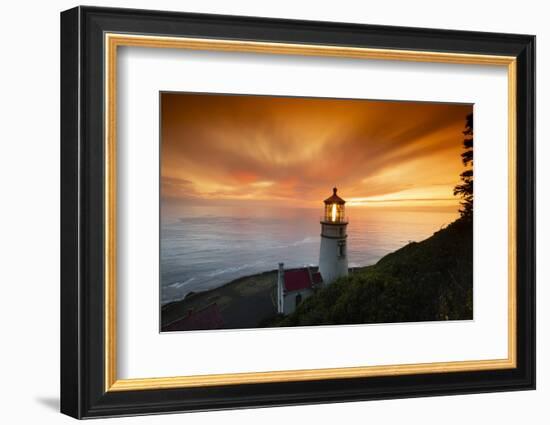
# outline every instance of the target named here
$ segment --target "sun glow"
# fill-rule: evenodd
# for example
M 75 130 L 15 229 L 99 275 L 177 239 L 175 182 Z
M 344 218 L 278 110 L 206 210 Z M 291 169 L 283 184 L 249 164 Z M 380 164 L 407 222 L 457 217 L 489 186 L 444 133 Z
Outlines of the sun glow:
M 162 138 L 162 198 L 186 203 L 231 202 L 257 202 L 314 209 L 326 195 L 326 189 L 336 183 L 342 188 L 349 206 L 437 206 L 458 205 L 459 200 L 452 194 L 463 168 L 461 159 L 464 118 L 472 109 L 472 105 L 375 101 L 365 100 L 273 97 L 257 96 L 163 93 L 161 100 Z M 329 204 L 324 214 L 327 221 L 337 222 L 341 219 L 339 207 Z
M 336 222 L 337 210 L 336 204 L 333 204 L 332 207 L 332 221 L 335 222 Z

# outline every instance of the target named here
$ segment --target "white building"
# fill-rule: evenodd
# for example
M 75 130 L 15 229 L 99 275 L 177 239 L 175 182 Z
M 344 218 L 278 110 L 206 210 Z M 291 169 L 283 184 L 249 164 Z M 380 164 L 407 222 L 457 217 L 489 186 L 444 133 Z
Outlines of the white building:
M 348 222 L 345 215 L 345 201 L 337 195 L 337 188 L 333 188 L 333 195 L 324 201 L 325 207 L 323 216 L 321 219 L 321 238 L 319 262 L 319 271 L 325 285 L 329 284 L 340 277 L 348 275 L 348 265 L 346 241 L 347 239 L 347 226 Z
M 333 188 L 333 195 L 325 200 L 324 214 L 321 220 L 321 239 L 318 271 L 314 271 L 309 267 L 288 270 L 284 271 L 284 264 L 279 262 L 277 286 L 277 310 L 279 314 L 287 315 L 292 313 L 301 302 L 313 294 L 315 290 L 324 284 L 328 285 L 339 277 L 348 275 L 348 265 L 346 244 L 347 234 L 347 220 L 345 216 L 345 201 L 336 194 L 338 188 Z
M 278 302 L 277 309 L 279 314 L 287 315 L 292 313 L 301 302 L 313 294 L 316 288 L 322 284 L 322 279 L 320 273 L 315 271 L 308 267 L 288 270 L 284 271 L 284 263 L 279 263 L 277 287 L 277 296 Z

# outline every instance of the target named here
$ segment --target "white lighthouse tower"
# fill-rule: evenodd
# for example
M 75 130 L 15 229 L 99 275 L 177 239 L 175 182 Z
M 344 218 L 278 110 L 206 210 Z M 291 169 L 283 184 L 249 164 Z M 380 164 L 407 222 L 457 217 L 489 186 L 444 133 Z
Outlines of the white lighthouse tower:
M 333 195 L 325 200 L 324 216 L 321 219 L 321 238 L 319 264 L 319 271 L 322 277 L 324 284 L 329 284 L 340 277 L 348 275 L 348 264 L 346 243 L 347 235 L 347 226 L 348 222 L 345 215 L 345 201 L 337 195 L 337 188 L 333 188 Z

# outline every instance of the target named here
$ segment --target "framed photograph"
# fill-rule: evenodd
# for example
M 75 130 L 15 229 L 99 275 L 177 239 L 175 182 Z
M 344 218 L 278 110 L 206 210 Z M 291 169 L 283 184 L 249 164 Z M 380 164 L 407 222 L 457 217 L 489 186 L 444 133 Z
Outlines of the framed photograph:
M 61 191 L 62 195 L 61 358 L 61 412 L 80 418 L 535 389 L 535 329 L 534 36 L 121 9 L 78 7 L 61 13 Z

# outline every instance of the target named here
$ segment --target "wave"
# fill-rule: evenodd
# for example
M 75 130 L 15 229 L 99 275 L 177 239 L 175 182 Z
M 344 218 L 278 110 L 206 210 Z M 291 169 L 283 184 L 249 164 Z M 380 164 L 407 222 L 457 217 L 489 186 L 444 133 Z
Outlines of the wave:
M 178 289 L 196 279 L 193 277 L 192 277 L 188 279 L 187 280 L 173 283 L 169 285 L 168 286 L 168 287 Z
M 273 249 L 281 249 L 295 247 L 307 244 L 315 243 L 319 243 L 319 236 L 308 236 L 304 238 L 303 239 L 285 244 L 283 244 L 272 246 Z
M 233 266 L 221 269 L 216 270 L 212 272 L 205 274 L 205 276 L 210 277 L 214 277 L 223 274 L 228 273 L 232 273 L 240 271 L 244 269 L 251 268 L 252 268 L 261 264 L 263 264 L 263 261 L 258 261 L 256 262 L 247 264 L 243 264 L 238 266 Z
M 296 241 L 288 245 L 289 246 L 297 246 L 310 243 L 319 242 L 319 236 L 308 236 L 302 239 L 303 240 Z

